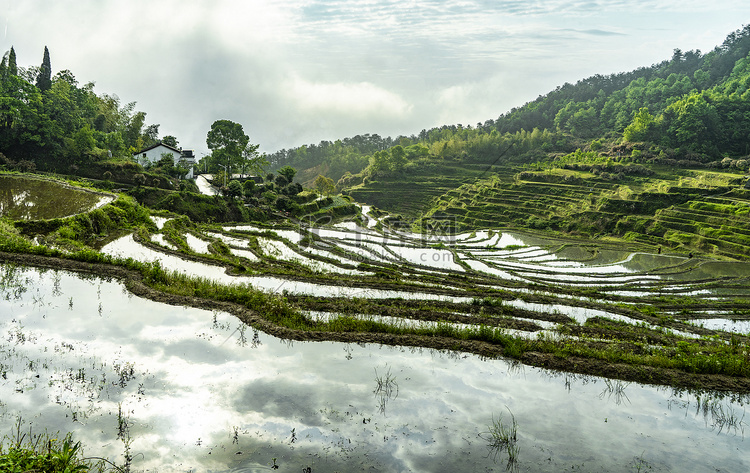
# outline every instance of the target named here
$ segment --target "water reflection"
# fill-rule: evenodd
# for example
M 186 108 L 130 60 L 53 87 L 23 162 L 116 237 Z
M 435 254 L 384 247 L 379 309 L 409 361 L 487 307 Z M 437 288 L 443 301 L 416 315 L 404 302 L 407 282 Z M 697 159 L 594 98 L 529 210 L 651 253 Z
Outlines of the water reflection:
M 305 266 L 312 278 L 319 274 L 365 277 L 380 273 L 396 280 L 423 286 L 424 292 L 386 291 L 354 285 L 347 287 L 349 278 L 341 277 L 336 284 L 294 281 L 286 277 L 263 276 L 239 277 L 227 274 L 224 268 L 141 245 L 128 236 L 105 245 L 101 251 L 108 254 L 145 261 L 160 261 L 163 266 L 197 277 L 203 277 L 227 284 L 245 283 L 261 290 L 328 297 L 447 299 L 442 295 L 428 293 L 436 287 L 453 290 L 455 295 L 465 289 L 464 281 L 473 283 L 476 288 L 490 286 L 505 291 L 528 292 L 517 284 L 533 286 L 557 298 L 568 298 L 572 306 L 579 305 L 582 298 L 561 294 L 560 287 L 568 291 L 589 289 L 611 296 L 633 299 L 644 298 L 689 296 L 705 300 L 750 295 L 745 280 L 750 264 L 735 262 L 708 262 L 671 255 L 654 255 L 598 248 L 592 245 L 564 243 L 553 239 L 504 232 L 480 231 L 475 234 L 445 235 L 444 241 L 431 240 L 431 236 L 387 230 L 377 232 L 351 221 L 332 227 L 306 227 L 303 221 L 298 229 L 265 227 L 254 225 L 222 226 L 222 234 L 213 227 L 199 236 L 186 233 L 185 238 L 196 253 L 210 253 L 208 241 L 218 239 L 229 245 L 232 254 L 246 259 L 248 263 L 264 262 L 251 268 L 275 265 L 291 262 Z M 155 235 L 152 241 L 164 246 L 166 242 L 162 235 Z M 601 314 L 620 321 L 620 316 Z M 443 281 L 436 282 L 439 275 L 444 275 Z M 471 299 L 451 297 L 453 301 Z M 301 245 L 304 236 L 308 241 Z
M 743 441 L 747 396 L 722 397 L 708 393 L 697 394 L 548 371 L 450 351 L 362 344 L 284 342 L 247 327 L 225 313 L 158 304 L 129 295 L 120 283 L 54 271 L 29 270 L 5 265 L 0 270 L 0 425 L 9 427 L 19 414 L 37 430 L 70 431 L 87 446 L 86 455 L 102 455 L 121 464 L 129 458 L 136 471 L 264 471 L 277 465 L 280 471 L 401 471 L 433 472 L 488 471 L 505 468 L 505 456 L 494 461 L 480 436 L 494 417 L 509 408 L 517 424 L 517 471 L 631 471 L 637 459 L 655 471 L 694 471 L 711 467 L 727 471 L 748 471 L 750 456 Z
M 385 415 L 388 402 L 398 397 L 398 384 L 394 375 L 392 375 L 390 368 L 386 367 L 386 371 L 383 375 L 378 374 L 377 367 L 375 370 L 375 380 L 376 386 L 373 392 L 378 402 L 378 409 L 380 414 Z M 367 421 L 363 419 L 363 423 L 367 423 Z
M 605 387 L 603 391 L 599 394 L 600 399 L 606 398 L 613 401 L 618 406 L 624 402 L 629 404 L 630 401 L 625 391 L 630 384 L 619 380 L 614 380 L 604 379 Z
M 746 335 L 750 334 L 750 320 L 735 320 L 723 318 L 706 318 L 704 319 L 695 319 L 689 320 L 689 322 L 701 327 L 709 329 Z
M 104 195 L 65 185 L 56 181 L 34 178 L 28 178 L 16 176 L 0 176 L 0 216 L 7 217 L 16 220 L 35 220 L 60 218 L 88 211 L 95 207 L 103 205 L 113 200 L 113 197 Z M 55 199 L 50 199 L 49 195 L 54 195 Z

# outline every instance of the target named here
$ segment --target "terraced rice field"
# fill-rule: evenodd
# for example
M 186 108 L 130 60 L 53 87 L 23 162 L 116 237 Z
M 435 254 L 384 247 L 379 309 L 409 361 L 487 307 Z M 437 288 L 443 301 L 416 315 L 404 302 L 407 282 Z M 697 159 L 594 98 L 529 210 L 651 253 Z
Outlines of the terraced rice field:
M 750 258 L 750 191 L 738 184 L 744 179 L 741 175 L 702 172 L 693 172 L 698 178 L 675 179 L 675 175 L 645 178 L 629 177 L 618 180 L 604 179 L 585 172 L 527 172 L 517 173 L 507 170 L 478 183 L 464 185 L 435 198 L 423 219 L 426 223 L 447 218 L 452 219 L 458 229 L 481 228 L 518 228 L 549 229 L 592 237 L 608 235 L 651 246 L 655 250 L 660 246 L 687 253 L 701 253 L 723 258 L 746 260 Z
M 148 261 L 160 261 L 164 268 L 229 285 L 243 284 L 285 297 L 308 321 L 308 330 L 329 338 L 374 336 L 385 343 L 449 347 L 493 356 L 504 355 L 519 358 L 528 363 L 581 371 L 602 371 L 601 363 L 618 366 L 609 376 L 689 386 L 693 381 L 641 371 L 643 364 L 686 373 L 707 372 L 720 375 L 745 376 L 742 365 L 750 317 L 750 264 L 628 249 L 619 245 L 493 230 L 453 234 L 437 231 L 420 235 L 369 216 L 366 212 L 357 219 L 325 226 L 317 222 L 297 222 L 297 226 L 267 227 L 256 225 L 201 226 L 189 229 L 170 228 L 173 221 L 162 221 L 151 234 L 125 237 L 102 247 L 102 253 Z M 594 359 L 595 367 L 569 362 L 580 357 Z M 701 340 L 689 350 L 681 342 Z
M 259 471 L 269 469 L 316 471 L 580 471 L 686 471 L 694 467 L 744 472 L 749 461 L 742 447 L 750 379 L 750 263 L 655 249 L 599 239 L 577 239 L 488 227 L 454 234 L 455 225 L 436 219 L 427 233 L 413 233 L 411 223 L 363 205 L 361 215 L 345 222 L 319 218 L 272 226 L 257 224 L 195 224 L 185 217 L 163 214 L 151 217 L 151 223 L 100 248 L 69 259 L 2 253 L 0 331 L 0 419 L 3 425 L 74 432 L 91 453 L 142 471 Z M 688 200 L 661 211 L 688 232 L 688 219 L 675 216 L 692 208 L 706 218 L 691 220 L 723 230 L 713 219 L 725 212 L 743 219 L 739 202 Z M 473 196 L 471 205 L 483 217 L 492 201 L 490 190 Z

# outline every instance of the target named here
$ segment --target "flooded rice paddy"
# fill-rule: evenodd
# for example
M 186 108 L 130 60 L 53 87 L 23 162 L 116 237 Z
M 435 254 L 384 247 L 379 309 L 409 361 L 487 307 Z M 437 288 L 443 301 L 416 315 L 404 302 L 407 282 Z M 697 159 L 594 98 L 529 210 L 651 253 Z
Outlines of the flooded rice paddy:
M 257 331 L 225 313 L 165 305 L 130 295 L 119 282 L 54 270 L 40 270 L 3 265 L 0 310 L 0 422 L 7 435 L 18 418 L 37 431 L 71 431 L 86 447 L 85 455 L 106 457 L 122 465 L 127 453 L 131 471 L 207 471 L 256 472 L 278 467 L 278 471 L 392 471 L 396 472 L 515 471 L 748 471 L 750 456 L 745 440 L 747 397 L 675 391 L 671 389 L 547 371 L 499 359 L 487 359 L 455 352 L 359 344 L 283 341 Z M 506 448 L 490 448 L 490 425 L 501 418 L 510 423 L 512 413 L 517 429 L 513 462 Z
M 748 308 L 731 304 L 732 299 L 750 298 L 750 264 L 702 259 L 676 255 L 631 252 L 586 243 L 547 239 L 538 236 L 489 230 L 462 234 L 418 234 L 373 226 L 365 215 L 365 221 L 352 221 L 330 226 L 301 222 L 295 227 L 264 227 L 256 225 L 216 226 L 199 231 L 194 229 L 184 235 L 191 256 L 177 251 L 161 232 L 167 220 L 160 217 L 156 222 L 158 230 L 144 243 L 126 235 L 100 249 L 105 254 L 148 262 L 158 261 L 163 267 L 192 276 L 210 279 L 225 284 L 246 284 L 265 291 L 303 297 L 418 300 L 469 303 L 491 297 L 502 298 L 505 305 L 545 314 L 561 314 L 583 325 L 591 316 L 636 323 L 644 322 L 612 309 L 612 303 L 636 308 L 659 298 L 673 298 L 678 306 L 680 297 L 692 297 L 691 304 L 669 314 L 681 326 L 670 326 L 688 334 L 692 327 L 746 334 L 747 324 L 732 323 L 750 318 Z M 221 242 L 234 260 L 212 256 L 211 242 Z M 396 281 L 387 287 L 372 285 L 371 276 L 386 274 Z M 227 263 L 247 268 L 244 274 L 226 271 Z M 719 308 L 708 314 L 706 307 Z
M 66 185 L 57 181 L 42 179 L 3 175 L 0 179 L 0 216 L 6 217 L 16 220 L 35 220 L 61 218 L 88 211 L 95 207 L 102 206 L 114 200 L 113 196 L 92 192 Z M 51 194 L 55 199 L 50 199 Z
M 0 264 L 0 435 L 8 435 L 17 421 L 37 431 L 70 431 L 86 446 L 86 455 L 105 457 L 133 471 L 165 472 L 348 471 L 440 472 L 517 471 L 748 471 L 750 457 L 745 442 L 747 394 L 688 391 L 545 370 L 506 360 L 442 350 L 340 342 L 293 342 L 268 335 L 223 312 L 173 306 L 135 297 L 120 282 L 56 270 L 43 270 Z M 365 312 L 344 314 L 397 326 L 505 324 L 507 333 L 520 338 L 575 339 L 579 336 L 560 329 L 602 320 L 692 339 L 749 334 L 750 264 L 627 251 L 616 247 L 489 230 L 460 234 L 418 234 L 388 227 L 364 208 L 361 218 L 331 226 L 312 221 L 277 227 L 257 225 L 200 225 L 181 232 L 177 241 L 168 217 L 153 217 L 155 230 L 145 237 L 132 234 L 107 243 L 100 251 L 114 257 L 156 263 L 169 270 L 230 285 L 243 285 L 284 296 L 301 307 L 311 320 L 331 321 L 341 316 L 339 301 L 374 301 L 399 310 L 421 302 L 441 307 L 447 320 Z M 331 309 L 305 309 L 305 300 L 330 302 Z M 512 426 L 514 441 L 499 442 Z

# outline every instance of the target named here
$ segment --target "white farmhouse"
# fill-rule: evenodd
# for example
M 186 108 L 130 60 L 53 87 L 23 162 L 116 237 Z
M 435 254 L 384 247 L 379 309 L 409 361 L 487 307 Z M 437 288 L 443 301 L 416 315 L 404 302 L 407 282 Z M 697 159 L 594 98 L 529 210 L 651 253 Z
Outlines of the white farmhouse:
M 166 155 L 171 155 L 176 166 L 181 161 L 189 168 L 189 172 L 184 178 L 189 179 L 194 179 L 193 169 L 195 162 L 195 158 L 193 150 L 180 150 L 160 142 L 137 152 L 133 156 L 134 160 L 143 166 L 152 165 L 158 162 Z

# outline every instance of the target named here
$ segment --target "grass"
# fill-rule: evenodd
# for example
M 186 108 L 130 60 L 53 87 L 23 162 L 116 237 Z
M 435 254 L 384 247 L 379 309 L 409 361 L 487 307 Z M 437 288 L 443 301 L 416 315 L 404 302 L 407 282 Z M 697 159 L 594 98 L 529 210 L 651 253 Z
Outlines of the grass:
M 81 443 L 74 441 L 70 434 L 52 436 L 46 433 L 40 434 L 32 432 L 30 426 L 28 432 L 22 430 L 22 420 L 19 416 L 16 421 L 15 430 L 11 438 L 5 438 L 0 444 L 0 471 L 7 473 L 28 473 L 33 472 L 56 473 L 75 473 L 84 472 L 99 473 L 116 471 L 121 472 L 125 470 L 104 459 L 96 457 L 85 457 L 83 453 Z
M 707 422 L 710 422 L 711 427 L 719 433 L 733 431 L 734 435 L 741 434 L 744 438 L 744 428 L 746 424 L 744 420 L 745 416 L 745 411 L 740 415 L 732 407 L 727 407 L 718 399 L 713 399 L 708 396 L 702 397 L 698 396 L 696 404 L 696 414 L 702 413 Z
M 379 410 L 381 414 L 385 414 L 387 403 L 392 399 L 398 398 L 398 385 L 395 377 L 391 373 L 390 368 L 389 367 L 385 375 L 379 375 L 376 368 L 375 372 L 376 389 L 373 391 L 379 403 Z
M 517 434 L 518 426 L 515 417 L 510 409 L 506 406 L 507 411 L 510 415 L 510 421 L 504 420 L 501 413 L 497 418 L 493 415 L 492 422 L 488 426 L 488 431 L 480 434 L 480 438 L 486 441 L 491 454 L 496 458 L 503 449 L 507 454 L 507 462 L 506 466 L 508 470 L 512 470 L 517 463 L 520 449 L 517 443 Z
M 597 336 L 612 341 L 608 346 L 572 338 L 564 344 L 545 337 L 529 340 L 510 335 L 506 330 L 481 324 L 460 328 L 450 323 L 440 321 L 433 327 L 408 327 L 350 316 L 342 316 L 325 323 L 314 323 L 283 297 L 258 291 L 247 285 L 226 286 L 209 280 L 189 277 L 183 274 L 169 271 L 156 264 L 144 264 L 131 261 L 116 261 L 100 254 L 81 251 L 68 257 L 78 260 L 121 264 L 141 272 L 144 283 L 161 292 L 222 302 L 236 303 L 259 314 L 269 323 L 293 330 L 340 333 L 373 333 L 430 338 L 445 338 L 460 341 L 477 341 L 500 347 L 504 356 L 522 358 L 528 352 L 549 353 L 561 358 L 580 357 L 615 363 L 622 363 L 668 369 L 677 369 L 694 374 L 721 374 L 739 377 L 750 377 L 750 364 L 743 344 L 727 344 L 720 340 L 683 340 L 676 336 L 668 336 L 629 324 L 591 323 L 587 327 L 600 330 Z M 611 348 L 621 341 L 629 341 L 635 338 L 652 342 L 661 340 L 662 347 L 652 347 L 640 353 L 633 353 Z M 685 307 L 695 303 L 690 297 L 657 297 L 654 302 Z M 378 313 L 383 302 L 363 300 L 351 309 L 359 313 L 368 312 Z M 506 310 L 500 299 L 484 298 L 473 301 L 483 309 Z M 659 309 L 649 304 L 646 315 L 656 316 Z M 424 309 L 436 305 L 424 303 Z M 560 330 L 564 333 L 566 324 Z

